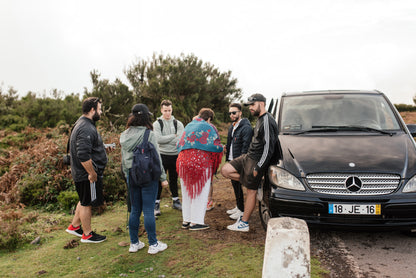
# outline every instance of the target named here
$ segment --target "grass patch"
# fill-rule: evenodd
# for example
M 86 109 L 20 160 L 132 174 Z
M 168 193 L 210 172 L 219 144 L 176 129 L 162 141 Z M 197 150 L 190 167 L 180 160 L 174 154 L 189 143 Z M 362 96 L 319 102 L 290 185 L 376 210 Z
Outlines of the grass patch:
M 127 222 L 126 204 L 118 203 L 107 209 L 102 215 L 92 217 L 92 226 L 99 233 L 107 235 L 107 241 L 99 244 L 86 244 L 80 243 L 75 248 L 63 249 L 72 240 L 79 242 L 80 239 L 63 232 L 72 219 L 72 215 L 54 214 L 43 212 L 38 212 L 37 220 L 33 223 L 28 223 L 24 228 L 27 235 L 42 236 L 38 245 L 25 244 L 14 252 L 0 251 L 0 271 L 3 277 L 61 277 L 188 277 L 261 277 L 264 251 L 264 246 L 223 242 L 217 239 L 207 238 L 198 238 L 197 232 L 192 232 L 181 229 L 181 212 L 167 207 L 172 201 L 168 198 L 163 198 L 161 204 L 162 216 L 156 221 L 158 239 L 167 243 L 169 247 L 163 252 L 153 255 L 147 253 L 148 243 L 146 233 L 140 238 L 147 246 L 136 253 L 128 253 L 128 247 L 118 246 L 119 242 L 129 242 L 129 234 L 126 228 Z M 323 270 L 319 269 L 319 263 L 315 258 L 312 268 L 313 277 L 319 277 Z M 24 213 L 33 213 L 26 209 Z M 35 231 L 29 232 L 30 228 Z

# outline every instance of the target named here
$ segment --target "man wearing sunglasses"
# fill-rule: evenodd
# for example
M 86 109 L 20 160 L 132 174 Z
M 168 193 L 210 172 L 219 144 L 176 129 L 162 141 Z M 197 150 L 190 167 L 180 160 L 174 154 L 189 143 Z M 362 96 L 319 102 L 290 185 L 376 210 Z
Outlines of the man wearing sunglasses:
M 226 148 L 226 161 L 230 161 L 238 157 L 243 154 L 247 153 L 253 134 L 253 130 L 249 121 L 247 118 L 242 118 L 242 108 L 240 103 L 231 103 L 229 107 L 229 116 L 232 123 L 229 128 L 228 133 Z M 244 209 L 244 196 L 240 181 L 232 180 L 231 181 L 234 190 L 236 201 L 236 207 L 227 211 L 227 213 L 231 219 L 237 220 L 243 215 Z
M 256 205 L 256 196 L 262 177 L 267 170 L 271 158 L 276 147 L 278 130 L 276 122 L 272 115 L 265 110 L 266 98 L 261 94 L 254 94 L 248 98 L 248 102 L 244 104 L 248 106 L 252 115 L 258 117 L 254 130 L 254 133 L 249 147 L 247 153 L 225 164 L 221 170 L 221 174 L 225 177 L 239 182 L 247 188 L 245 204 L 243 215 L 238 219 L 236 223 L 227 227 L 227 229 L 235 231 L 245 232 L 249 232 L 249 225 L 248 221 Z

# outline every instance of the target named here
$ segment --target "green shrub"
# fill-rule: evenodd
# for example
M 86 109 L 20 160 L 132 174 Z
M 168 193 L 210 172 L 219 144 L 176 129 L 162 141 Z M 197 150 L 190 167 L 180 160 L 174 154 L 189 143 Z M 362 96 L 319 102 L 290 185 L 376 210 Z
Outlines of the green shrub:
M 11 251 L 11 250 L 15 250 L 19 244 L 22 240 L 22 238 L 21 234 L 19 230 L 19 223 L 15 221 L 1 221 L 0 224 L 0 249 L 5 249 Z
M 28 123 L 27 119 L 21 117 L 16 115 L 4 115 L 0 116 L 0 127 L 3 128 L 15 131 L 20 131 L 24 129 L 27 125 Z
M 63 191 L 61 192 L 60 192 L 57 198 L 58 202 L 63 209 L 68 210 L 72 209 L 78 202 L 79 198 L 77 192 L 73 191 Z
M 48 176 L 44 174 L 29 174 L 22 178 L 19 182 L 20 196 L 20 200 L 23 204 L 31 206 L 41 205 L 45 205 L 51 202 L 56 202 L 56 196 L 51 195 L 51 189 L 48 185 L 52 179 L 52 176 Z
M 416 111 L 416 106 L 412 105 L 404 104 L 394 104 L 394 105 L 399 112 L 403 112 L 407 111 L 411 112 Z
M 109 163 L 106 168 L 103 179 L 105 200 L 113 202 L 119 200 L 124 200 L 126 195 L 127 190 L 127 186 L 124 180 L 123 175 L 121 172 L 120 166 L 113 165 L 113 163 Z

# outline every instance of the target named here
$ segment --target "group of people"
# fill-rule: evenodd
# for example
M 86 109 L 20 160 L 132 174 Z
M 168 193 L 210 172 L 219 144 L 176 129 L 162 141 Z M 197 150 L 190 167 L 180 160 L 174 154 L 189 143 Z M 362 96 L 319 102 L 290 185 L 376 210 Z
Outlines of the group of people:
M 160 215 L 160 198 L 163 187 L 169 187 L 172 197 L 172 208 L 182 211 L 182 228 L 196 231 L 210 228 L 205 223 L 205 214 L 212 206 L 212 178 L 218 170 L 224 151 L 227 161 L 220 170 L 224 177 L 231 179 L 236 201 L 236 207 L 227 211 L 230 218 L 236 220 L 234 224 L 227 226 L 228 230 L 245 232 L 249 231 L 249 219 L 256 205 L 256 193 L 276 146 L 277 128 L 275 120 L 266 110 L 266 98 L 260 94 L 253 94 L 244 105 L 249 106 L 250 113 L 258 118 L 254 131 L 248 119 L 242 117 L 242 106 L 238 102 L 229 105 L 229 115 L 232 123 L 228 131 L 227 143 L 224 150 L 218 131 L 213 123 L 215 112 L 208 108 L 202 108 L 189 124 L 185 126 L 172 115 L 172 104 L 168 99 L 161 102 L 161 115 L 153 124 L 151 118 L 152 114 L 144 103 L 134 105 L 128 118 L 126 130 L 121 133 L 120 140 L 123 172 L 126 179 L 129 192 L 131 207 L 129 222 L 130 245 L 129 252 L 136 252 L 146 246 L 138 237 L 141 212 L 144 216 L 144 226 L 147 233 L 149 247 L 148 254 L 155 254 L 166 249 L 167 245 L 156 238 L 156 217 Z M 106 149 L 111 151 L 112 147 L 106 148 L 94 124 L 102 117 L 101 100 L 91 96 L 83 101 L 83 114 L 75 124 L 70 136 L 71 171 L 79 198 L 74 217 L 66 232 L 81 237 L 81 242 L 98 243 L 107 240 L 105 236 L 95 233 L 91 228 L 91 207 L 104 204 L 102 176 L 107 162 Z M 159 179 L 144 185 L 136 185 L 129 177 L 133 159 L 133 151 L 138 144 L 142 143 L 146 130 L 151 130 L 147 140 L 153 144 L 158 154 L 161 172 Z M 182 204 L 178 195 L 178 176 L 180 181 L 182 197 Z M 245 201 L 242 185 L 247 188 Z

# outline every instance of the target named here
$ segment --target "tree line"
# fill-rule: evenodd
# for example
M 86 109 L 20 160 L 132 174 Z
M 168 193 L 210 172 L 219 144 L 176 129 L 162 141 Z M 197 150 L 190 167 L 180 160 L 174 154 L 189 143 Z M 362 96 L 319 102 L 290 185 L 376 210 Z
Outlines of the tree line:
M 138 60 L 127 67 L 124 72 L 130 84 L 130 87 L 118 79 L 112 82 L 102 78 L 97 70 L 90 71 L 92 86 L 91 92 L 86 87 L 82 95 L 73 93 L 66 95 L 62 92 L 53 89 L 51 96 L 37 96 L 34 92 L 29 92 L 23 97 L 19 98 L 16 90 L 10 88 L 6 91 L 0 87 L 0 128 L 18 131 L 29 125 L 36 128 L 55 127 L 64 124 L 73 124 L 81 113 L 82 100 L 92 95 L 103 99 L 103 125 L 115 130 L 125 125 L 132 106 L 136 103 L 145 103 L 154 115 L 160 114 L 159 107 L 161 100 L 168 99 L 172 101 L 175 117 L 187 124 L 204 106 L 215 110 L 217 120 L 223 122 L 228 121 L 228 106 L 230 102 L 241 100 L 242 90 L 237 85 L 237 79 L 232 77 L 231 71 L 222 72 L 212 64 L 204 62 L 193 54 L 176 57 L 153 54 L 151 58 Z

